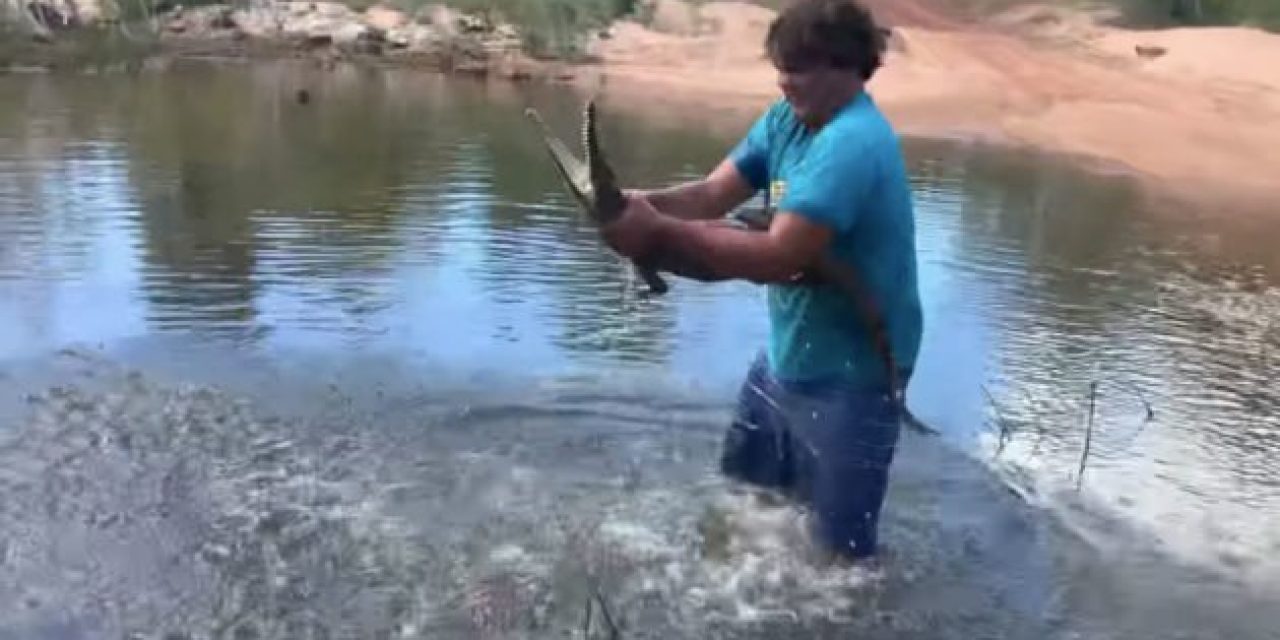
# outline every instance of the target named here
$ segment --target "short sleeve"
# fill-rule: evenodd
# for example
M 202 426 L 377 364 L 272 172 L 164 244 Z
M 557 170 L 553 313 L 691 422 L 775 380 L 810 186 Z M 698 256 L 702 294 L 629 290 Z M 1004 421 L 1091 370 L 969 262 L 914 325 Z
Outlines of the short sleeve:
M 865 210 L 877 170 L 875 146 L 864 139 L 849 135 L 850 129 L 829 131 L 830 135 L 821 135 L 815 138 L 802 161 L 788 174 L 785 194 L 778 204 L 778 210 L 794 213 L 843 233 L 852 228 L 860 211 Z
M 776 109 L 772 108 L 757 119 L 746 135 L 730 152 L 729 157 L 738 171 L 748 182 L 753 189 L 758 190 L 763 189 L 769 180 L 769 170 L 768 163 L 771 141 L 771 126 L 773 113 Z

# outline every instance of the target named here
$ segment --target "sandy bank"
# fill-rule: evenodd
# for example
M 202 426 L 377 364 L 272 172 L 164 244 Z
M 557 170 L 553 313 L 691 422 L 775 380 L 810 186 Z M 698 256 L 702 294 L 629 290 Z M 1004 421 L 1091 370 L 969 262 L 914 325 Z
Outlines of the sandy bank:
M 1280 200 L 1280 36 L 1245 28 L 1132 31 L 1108 27 L 1089 16 L 1044 7 L 1022 7 L 977 23 L 948 18 L 932 11 L 925 2 L 871 2 L 896 30 L 889 57 L 869 89 L 901 132 L 911 135 L 956 137 L 1030 146 L 1079 156 L 1101 167 L 1130 171 L 1146 179 L 1153 192 L 1222 207 L 1267 211 L 1271 202 Z M 735 2 L 716 2 L 688 11 L 686 21 L 666 20 L 661 31 L 623 22 L 593 47 L 602 60 L 597 71 L 610 94 L 636 97 L 637 109 L 658 102 L 667 105 L 755 112 L 777 96 L 773 71 L 761 57 L 761 43 L 773 11 Z M 1138 46 L 1164 49 L 1157 58 L 1137 54 Z

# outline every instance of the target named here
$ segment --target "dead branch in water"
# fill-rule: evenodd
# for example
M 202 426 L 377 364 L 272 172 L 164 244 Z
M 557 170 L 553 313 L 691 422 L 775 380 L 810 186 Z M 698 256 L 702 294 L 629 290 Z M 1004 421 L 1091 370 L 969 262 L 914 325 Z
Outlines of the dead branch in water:
M 1089 409 L 1086 426 L 1085 441 L 1080 461 L 1077 477 L 1076 487 L 1077 491 L 1081 488 L 1083 476 L 1087 463 L 1090 452 L 1095 412 L 1097 385 L 1097 381 L 1093 381 L 1090 386 L 1089 405 Z
M 1145 418 L 1144 423 L 1154 420 L 1155 416 L 1153 408 L 1139 388 L 1132 384 L 1125 385 L 1126 386 L 1137 395 L 1145 410 Z
M 1038 454 L 1042 445 L 1047 432 L 1042 421 L 1038 420 L 1034 411 L 1035 401 L 1028 390 L 1024 386 L 1022 390 L 1027 402 L 1028 410 L 1031 414 L 1031 423 L 1036 425 L 1036 433 L 1037 437 L 1030 453 L 1032 457 Z
M 583 634 L 584 640 L 589 640 L 591 636 L 591 625 L 593 609 L 598 606 L 603 620 L 607 628 L 609 640 L 621 640 L 622 636 L 619 628 L 614 621 L 602 593 L 597 587 L 593 587 L 587 598 Z
M 1147 424 L 1155 419 L 1154 411 L 1152 406 L 1140 389 L 1133 384 L 1124 385 L 1135 393 L 1144 407 L 1145 415 L 1144 419 L 1135 433 L 1134 438 L 1141 434 Z
M 1135 385 L 1131 383 L 1119 383 L 1120 387 L 1135 394 L 1143 405 L 1144 413 L 1144 417 L 1135 430 L 1132 435 L 1127 438 L 1122 447 L 1128 447 L 1144 432 L 1146 425 L 1153 421 L 1155 417 L 1154 409 L 1150 402 L 1146 399 L 1145 394 Z
M 999 405 L 989 391 L 986 385 L 981 385 L 981 389 L 987 400 L 993 408 L 996 414 L 997 426 L 1000 428 L 997 447 L 995 452 L 992 458 L 998 458 L 1002 452 L 1007 442 L 1008 436 L 1011 430 L 1008 422 L 1003 415 Z

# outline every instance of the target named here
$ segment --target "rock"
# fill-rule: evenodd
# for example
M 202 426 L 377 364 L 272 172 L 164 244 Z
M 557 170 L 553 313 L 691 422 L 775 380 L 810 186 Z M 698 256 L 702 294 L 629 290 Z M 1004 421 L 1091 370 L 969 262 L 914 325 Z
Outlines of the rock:
M 436 32 L 442 35 L 452 36 L 459 34 L 459 19 L 461 14 L 448 7 L 441 4 L 427 6 L 420 10 L 416 17 L 416 21 L 432 26 Z
M 481 77 L 487 76 L 490 70 L 488 63 L 480 60 L 462 60 L 454 63 L 451 70 L 455 74 L 476 76 Z
M 881 31 L 885 34 L 887 51 L 903 54 L 907 54 L 907 44 L 904 35 L 900 30 L 885 28 Z
M 114 8 L 114 5 L 106 5 L 100 0 L 64 0 L 64 4 L 73 10 L 72 12 L 81 24 L 94 24 L 99 22 L 108 17 L 113 17 L 118 10 Z M 108 6 L 112 6 L 112 10 L 108 10 Z
M 523 81 L 532 79 L 538 68 L 538 63 L 520 52 L 513 52 L 496 61 L 493 65 L 493 74 L 506 80 Z
M 235 28 L 235 23 L 232 17 L 232 10 L 230 7 L 218 6 L 208 6 L 195 9 L 194 13 L 201 16 L 210 29 L 231 29 Z
M 326 25 L 312 30 L 310 35 L 320 35 L 326 31 L 334 44 L 341 45 L 354 45 L 363 41 L 372 40 L 371 28 L 366 25 L 358 23 L 340 23 L 332 25 Z
M 491 36 L 492 40 L 519 43 L 520 39 L 520 34 L 514 26 L 509 24 L 501 24 L 494 28 Z
M 433 51 L 439 49 L 445 41 L 444 37 L 438 32 L 434 28 L 419 24 L 410 23 L 398 28 L 389 29 L 385 35 L 386 43 L 391 47 L 415 53 Z
M 236 28 L 250 37 L 259 38 L 271 38 L 279 36 L 282 30 L 283 14 L 273 5 L 265 7 L 253 6 L 247 9 L 236 9 L 231 16 L 231 20 Z
M 386 44 L 385 33 L 381 30 L 371 27 L 366 26 L 366 30 L 356 36 L 355 40 L 348 45 L 356 53 L 364 55 L 381 55 Z
M 386 33 L 386 40 L 388 45 L 394 48 L 403 49 L 408 48 L 413 39 L 413 34 L 410 29 L 402 28 L 391 28 Z
M 381 5 L 375 5 L 368 8 L 364 13 L 364 21 L 367 25 L 385 32 L 406 26 L 409 22 L 408 16 L 401 11 Z
M 171 14 L 164 28 L 171 33 L 184 34 L 192 36 L 213 36 L 236 28 L 236 24 L 232 16 L 233 12 L 230 7 L 213 5 L 190 9 L 178 8 Z
M 1167 51 L 1166 47 L 1146 45 L 1135 45 L 1135 52 L 1138 56 L 1149 59 L 1153 59 L 1165 55 Z
M 74 14 L 62 3 L 56 2 L 29 2 L 26 6 L 30 16 L 41 26 L 53 31 L 66 30 L 80 25 L 75 18 Z
M 456 18 L 457 25 L 462 32 L 468 34 L 477 34 L 489 32 L 493 30 L 493 26 L 486 16 L 475 14 L 462 14 Z
M 693 5 L 679 0 L 654 0 L 645 3 L 645 11 L 650 13 L 649 28 L 660 33 L 666 33 L 674 35 L 696 35 L 699 29 L 697 8 Z
M 522 50 L 522 42 L 516 29 L 510 25 L 504 24 L 495 28 L 483 37 L 483 45 L 488 55 L 495 56 Z
M 100 0 L 37 0 L 28 2 L 14 3 L 18 6 L 25 6 L 30 16 L 44 26 L 52 30 L 70 29 L 98 23 L 109 16 Z
M 500 76 L 507 80 L 520 82 L 524 81 L 528 81 L 532 79 L 532 72 L 527 70 L 517 69 L 508 69 Z
M 355 45 L 363 39 L 376 38 L 371 32 L 382 32 L 364 23 L 361 16 L 346 6 L 335 2 L 301 2 L 294 1 L 277 3 L 263 7 L 253 7 L 235 11 L 231 17 L 237 28 L 252 37 L 267 39 L 281 37 L 314 46 L 329 44 L 344 46 Z

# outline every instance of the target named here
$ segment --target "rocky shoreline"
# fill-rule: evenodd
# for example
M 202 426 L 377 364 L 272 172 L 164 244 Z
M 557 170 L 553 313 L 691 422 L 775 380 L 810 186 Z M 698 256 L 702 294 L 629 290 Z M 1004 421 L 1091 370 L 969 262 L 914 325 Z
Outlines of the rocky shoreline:
M 535 59 L 525 54 L 520 34 L 514 26 L 494 21 L 484 15 L 459 12 L 443 5 L 430 5 L 412 14 L 379 4 L 359 12 L 339 2 L 294 0 L 237 7 L 222 4 L 193 7 L 173 6 L 159 13 L 124 38 L 134 45 L 133 67 L 145 66 L 148 61 L 182 58 L 237 59 L 267 57 L 308 57 L 324 68 L 343 62 L 402 65 L 477 76 L 493 76 L 511 80 L 572 79 L 573 74 L 563 69 L 567 62 Z M 123 33 L 118 22 L 77 7 L 88 0 L 60 0 L 56 3 L 31 3 L 34 27 L 20 47 L 10 47 L 7 56 L 0 52 L 0 71 L 41 71 L 70 67 L 95 67 L 105 62 L 79 51 L 77 41 L 101 39 L 108 29 Z M 116 66 L 130 66 L 130 62 L 110 61 Z

